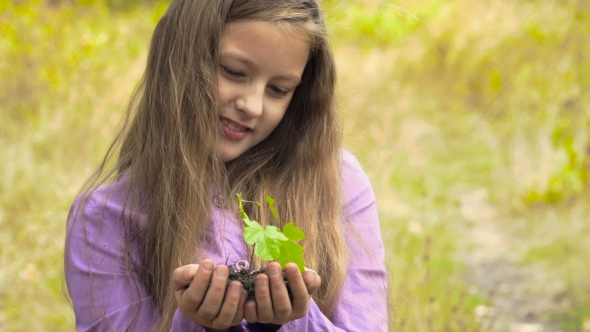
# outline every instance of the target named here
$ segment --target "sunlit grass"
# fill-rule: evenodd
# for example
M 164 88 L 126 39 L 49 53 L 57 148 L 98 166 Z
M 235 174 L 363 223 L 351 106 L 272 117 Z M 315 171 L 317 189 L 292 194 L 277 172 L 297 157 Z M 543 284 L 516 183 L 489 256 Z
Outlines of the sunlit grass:
M 469 257 L 481 246 L 468 235 L 476 222 L 465 216 L 464 195 L 481 191 L 494 212 L 493 224 L 506 240 L 503 244 L 521 268 L 538 270 L 547 281 L 529 285 L 530 293 L 550 296 L 552 306 L 540 313 L 545 321 L 557 322 L 563 331 L 578 331 L 590 318 L 590 284 L 587 280 L 590 238 L 587 184 L 584 179 L 590 114 L 590 8 L 582 1 L 548 1 L 496 2 L 457 0 L 445 1 L 391 1 L 326 1 L 339 71 L 339 93 L 346 147 L 354 152 L 367 171 L 377 194 L 390 274 L 391 329 L 411 331 L 484 331 L 502 328 L 475 315 L 476 305 L 495 306 L 493 296 L 467 282 L 471 269 Z M 129 96 L 141 74 L 150 33 L 166 5 L 128 8 L 116 12 L 99 2 L 85 6 L 47 5 L 38 0 L 0 3 L 0 71 L 0 219 L 0 331 L 56 331 L 73 329 L 73 315 L 62 293 L 62 259 L 65 219 L 71 202 L 82 183 L 102 157 L 115 132 Z
M 63 272 L 62 265 L 65 223 L 70 204 L 84 180 L 103 155 L 117 125 L 127 97 L 141 73 L 141 65 L 136 65 L 146 48 L 157 11 L 112 15 L 102 6 L 52 8 L 37 1 L 18 6 L 10 4 L 0 14 L 1 45 L 0 53 L 3 60 L 0 69 L 1 84 L 0 99 L 3 120 L 0 126 L 0 182 L 0 231 L 0 330 L 6 331 L 45 330 L 49 331 L 72 330 L 73 314 L 62 293 Z

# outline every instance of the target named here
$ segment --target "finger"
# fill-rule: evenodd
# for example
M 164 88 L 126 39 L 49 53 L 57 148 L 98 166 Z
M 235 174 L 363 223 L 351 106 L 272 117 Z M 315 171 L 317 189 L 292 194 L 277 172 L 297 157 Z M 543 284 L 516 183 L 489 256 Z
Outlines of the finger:
M 181 295 L 179 308 L 182 310 L 189 310 L 194 311 L 200 306 L 204 298 L 211 279 L 213 267 L 214 263 L 210 260 L 203 260 L 199 266 L 188 288 Z
M 199 267 L 199 264 L 188 264 L 190 265 L 185 265 L 174 270 L 172 274 L 172 279 L 174 291 L 183 290 L 190 285 L 191 282 Z
M 257 303 L 251 300 L 246 302 L 244 308 L 244 318 L 250 323 L 255 323 L 258 321 L 257 314 Z
M 258 322 L 265 323 L 271 322 L 274 318 L 274 314 L 273 310 L 272 301 L 270 294 L 268 283 L 268 275 L 260 273 L 255 278 L 255 291 L 256 307 Z
M 227 288 L 225 296 L 223 303 L 216 317 L 212 321 L 213 327 L 220 328 L 225 328 L 229 327 L 236 315 L 237 310 L 242 292 L 242 284 L 237 281 L 232 281 Z
M 242 286 L 241 294 L 237 309 L 233 320 L 231 326 L 233 326 L 237 325 L 241 323 L 243 318 L 244 318 L 244 309 L 246 300 L 248 295 L 247 291 L 243 289 L 243 287 Z
M 308 293 L 310 296 L 314 294 L 319 288 L 321 284 L 321 278 L 317 272 L 311 269 L 304 268 L 306 269 L 305 273 L 303 274 L 303 278 L 307 288 Z
M 227 277 L 229 274 L 228 266 L 223 265 L 216 266 L 204 299 L 197 312 L 198 317 L 203 320 L 210 321 L 214 319 L 218 315 L 226 292 L 227 284 Z M 228 319 L 234 318 L 232 316 Z
M 267 273 L 269 280 L 270 291 L 272 302 L 272 308 L 274 312 L 274 321 L 283 322 L 288 318 L 291 312 L 291 303 L 281 268 L 277 262 L 270 262 L 267 267 Z
M 177 304 L 180 305 L 182 295 L 186 289 L 190 284 L 197 272 L 199 265 L 197 264 L 190 264 L 178 268 L 174 270 L 172 274 L 172 278 L 174 294 Z
M 288 283 L 292 296 L 292 314 L 298 318 L 303 317 L 307 311 L 310 296 L 309 295 L 301 274 L 299 269 L 296 264 L 292 263 L 288 263 L 285 267 L 285 272 Z

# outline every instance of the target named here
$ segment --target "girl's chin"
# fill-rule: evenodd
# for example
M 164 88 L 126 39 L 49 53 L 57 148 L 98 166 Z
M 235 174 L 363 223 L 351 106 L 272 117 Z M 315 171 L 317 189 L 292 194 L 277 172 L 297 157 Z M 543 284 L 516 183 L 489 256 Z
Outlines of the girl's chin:
M 222 161 L 225 163 L 229 162 L 237 158 L 238 156 L 233 155 L 229 154 L 221 153 L 220 156 Z
M 237 158 L 244 153 L 242 152 L 244 151 L 233 151 L 226 148 L 225 150 L 223 147 L 220 150 L 220 156 L 222 161 L 226 163 L 227 162 L 229 162 Z
M 249 139 L 240 141 L 236 141 L 230 140 L 224 137 L 219 141 L 218 146 L 218 151 L 221 158 L 223 162 L 228 162 L 233 160 L 239 157 L 243 154 L 249 149 L 260 142 Z

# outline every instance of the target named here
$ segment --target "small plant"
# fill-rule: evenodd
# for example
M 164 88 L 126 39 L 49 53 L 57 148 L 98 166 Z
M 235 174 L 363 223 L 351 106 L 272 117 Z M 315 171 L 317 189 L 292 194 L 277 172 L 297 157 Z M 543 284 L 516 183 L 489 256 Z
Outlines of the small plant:
M 298 266 L 301 273 L 304 273 L 304 269 L 305 263 L 303 258 L 304 248 L 295 242 L 304 239 L 305 235 L 301 229 L 294 226 L 294 222 L 290 222 L 283 226 L 282 232 L 277 226 L 269 225 L 263 228 L 256 220 L 250 220 L 243 207 L 243 202 L 253 203 L 257 204 L 259 211 L 258 215 L 260 216 L 261 203 L 257 202 L 242 201 L 241 194 L 238 194 L 238 205 L 242 219 L 246 225 L 244 229 L 244 238 L 247 243 L 253 245 L 253 250 L 252 255 L 256 254 L 264 261 L 276 260 L 284 271 L 286 263 L 293 262 Z M 251 300 L 255 299 L 254 282 L 256 275 L 267 272 L 265 267 L 255 271 L 250 271 L 252 258 L 249 263 L 243 259 L 238 260 L 233 266 L 228 266 L 230 271 L 228 279 L 228 284 L 233 280 L 240 281 L 248 294 L 247 300 Z M 273 216 L 276 221 L 280 220 L 274 205 L 275 201 L 270 195 L 266 195 L 266 200 Z M 285 280 L 285 284 L 288 288 L 288 282 L 283 271 L 283 277 Z
M 243 207 L 243 201 L 240 193 L 238 196 L 238 206 L 242 219 L 246 225 L 244 229 L 244 238 L 247 243 L 254 246 L 253 252 L 264 261 L 277 260 L 284 270 L 286 263 L 293 262 L 299 267 L 301 273 L 304 273 L 304 268 L 305 262 L 303 258 L 304 248 L 294 241 L 299 241 L 304 239 L 305 235 L 301 229 L 295 226 L 292 221 L 284 225 L 282 232 L 277 226 L 268 225 L 264 229 L 256 220 L 250 220 Z M 275 201 L 270 195 L 266 195 L 266 200 L 274 218 L 278 222 L 279 218 L 274 205 Z M 260 210 L 261 204 L 257 202 L 251 202 L 257 204 Z

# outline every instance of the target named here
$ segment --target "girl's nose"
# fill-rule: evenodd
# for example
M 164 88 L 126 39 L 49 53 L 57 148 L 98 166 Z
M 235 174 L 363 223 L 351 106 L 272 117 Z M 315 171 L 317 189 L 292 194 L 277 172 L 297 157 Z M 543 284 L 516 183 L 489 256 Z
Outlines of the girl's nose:
M 265 86 L 260 86 L 256 84 L 249 84 L 244 90 L 242 94 L 236 99 L 236 106 L 237 108 L 251 117 L 258 117 L 262 115 L 263 103 L 263 98 L 264 94 Z

